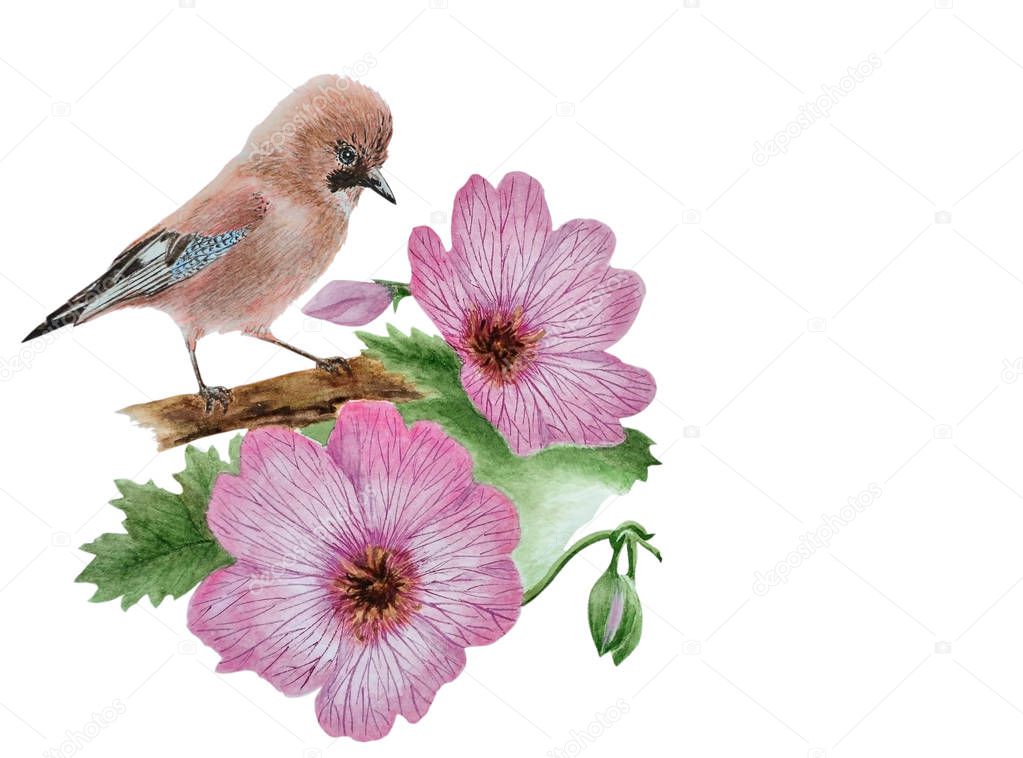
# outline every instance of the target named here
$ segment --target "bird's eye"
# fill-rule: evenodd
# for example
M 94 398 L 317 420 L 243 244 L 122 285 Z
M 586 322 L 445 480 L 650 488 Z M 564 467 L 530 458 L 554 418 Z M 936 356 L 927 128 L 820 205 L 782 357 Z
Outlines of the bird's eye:
M 357 158 L 357 154 L 354 148 L 347 143 L 342 143 L 337 147 L 336 154 L 338 162 L 344 165 L 349 166 L 355 162 Z

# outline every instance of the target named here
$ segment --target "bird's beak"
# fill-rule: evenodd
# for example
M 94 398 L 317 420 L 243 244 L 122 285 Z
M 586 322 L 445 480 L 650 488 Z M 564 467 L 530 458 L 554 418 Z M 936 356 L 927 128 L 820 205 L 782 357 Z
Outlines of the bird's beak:
M 393 204 L 396 204 L 396 199 L 391 189 L 378 168 L 373 168 L 360 183 L 361 186 L 368 188 L 372 190 Z

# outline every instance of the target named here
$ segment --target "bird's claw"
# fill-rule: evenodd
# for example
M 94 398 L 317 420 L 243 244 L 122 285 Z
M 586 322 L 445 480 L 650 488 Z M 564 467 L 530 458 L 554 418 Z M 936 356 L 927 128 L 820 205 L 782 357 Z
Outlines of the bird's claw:
M 342 370 L 351 378 L 353 374 L 350 363 L 347 359 L 339 356 L 335 357 L 325 358 L 317 360 L 316 366 L 330 374 L 335 375 L 339 375 Z
M 209 414 L 213 413 L 216 406 L 220 405 L 223 411 L 227 410 L 231 397 L 231 391 L 225 387 L 219 386 L 201 386 L 198 394 L 204 403 L 205 413 Z

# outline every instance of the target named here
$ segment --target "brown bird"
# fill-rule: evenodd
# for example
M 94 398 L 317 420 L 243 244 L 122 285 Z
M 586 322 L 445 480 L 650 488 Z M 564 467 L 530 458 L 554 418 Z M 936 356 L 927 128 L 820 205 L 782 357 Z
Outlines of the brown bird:
M 226 409 L 231 394 L 224 387 L 205 385 L 195 355 L 197 340 L 209 333 L 238 331 L 298 353 L 330 373 L 349 369 L 347 360 L 339 357 L 322 359 L 276 338 L 269 329 L 278 316 L 325 272 L 346 238 L 349 218 L 365 187 L 394 203 L 395 197 L 380 171 L 392 133 L 390 109 L 375 91 L 350 79 L 327 75 L 312 79 L 285 98 L 251 134 L 245 148 L 197 195 L 142 235 L 118 255 L 104 274 L 73 296 L 27 336 L 25 342 L 66 325 L 78 325 L 104 313 L 130 306 L 150 306 L 168 313 L 181 328 L 207 413 L 219 404 Z

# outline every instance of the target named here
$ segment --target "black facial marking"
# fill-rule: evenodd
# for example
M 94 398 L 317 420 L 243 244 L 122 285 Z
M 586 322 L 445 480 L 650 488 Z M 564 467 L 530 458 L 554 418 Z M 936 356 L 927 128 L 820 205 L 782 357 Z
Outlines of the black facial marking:
M 339 167 L 327 175 L 327 184 L 330 192 L 334 193 L 342 189 L 358 186 L 361 179 L 361 175 Z

